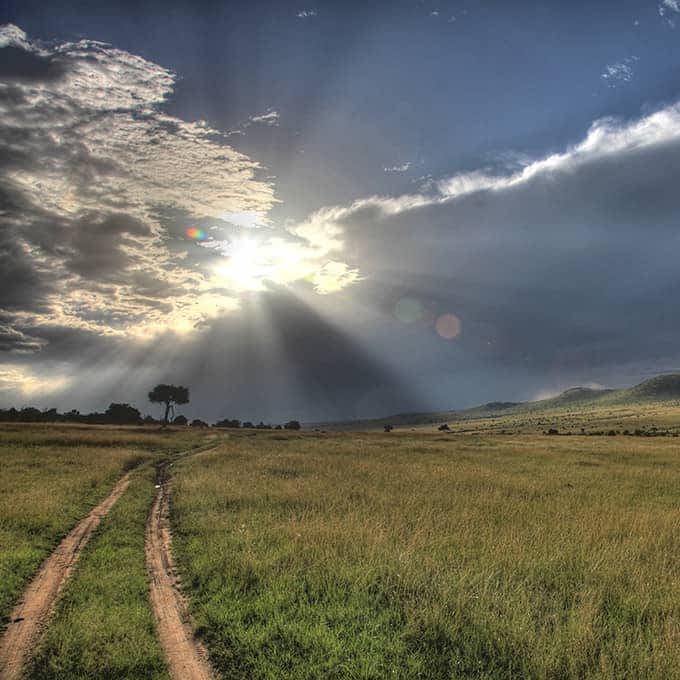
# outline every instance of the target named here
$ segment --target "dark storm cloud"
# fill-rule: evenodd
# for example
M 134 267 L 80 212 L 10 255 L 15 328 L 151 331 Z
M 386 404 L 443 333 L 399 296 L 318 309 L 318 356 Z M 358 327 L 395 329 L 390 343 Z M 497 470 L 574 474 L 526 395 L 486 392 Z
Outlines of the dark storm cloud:
M 20 353 L 33 353 L 41 349 L 45 343 L 39 339 L 30 336 L 0 322 L 0 351 Z
M 24 49 L 12 46 L 8 46 L 2 49 L 2 58 L 0 62 L 0 79 L 5 82 L 17 81 L 22 82 L 40 82 L 56 80 L 62 77 L 66 71 L 65 65 L 53 58 L 31 53 Z
M 299 228 L 321 243 L 336 240 L 345 244 L 346 255 L 366 279 L 356 286 L 355 294 L 390 316 L 400 296 L 417 298 L 436 315 L 451 311 L 460 318 L 463 330 L 455 345 L 462 351 L 457 368 L 476 360 L 538 374 L 555 369 L 567 375 L 587 375 L 589 371 L 611 372 L 617 366 L 675 356 L 680 335 L 680 319 L 668 307 L 680 289 L 678 213 L 680 200 L 675 181 L 680 171 L 680 107 L 671 107 L 637 121 L 623 123 L 609 120 L 595 124 L 584 141 L 566 152 L 537 161 L 512 176 L 493 176 L 475 173 L 442 181 L 436 194 L 364 199 L 346 208 L 324 209 Z
M 124 246 L 134 246 L 134 242 L 128 236 L 151 236 L 151 230 L 148 225 L 133 217 L 123 214 L 112 214 L 106 216 L 94 215 L 85 215 L 77 220 L 71 225 L 69 246 L 73 254 L 66 260 L 65 267 L 84 278 L 94 278 L 100 281 L 119 281 L 127 274 L 126 270 L 131 259 L 123 249 Z
M 9 310 L 39 310 L 44 308 L 45 300 L 48 293 L 55 289 L 56 282 L 49 275 L 38 270 L 26 255 L 24 249 L 15 243 L 9 242 L 0 243 L 0 289 L 2 293 L 2 308 Z

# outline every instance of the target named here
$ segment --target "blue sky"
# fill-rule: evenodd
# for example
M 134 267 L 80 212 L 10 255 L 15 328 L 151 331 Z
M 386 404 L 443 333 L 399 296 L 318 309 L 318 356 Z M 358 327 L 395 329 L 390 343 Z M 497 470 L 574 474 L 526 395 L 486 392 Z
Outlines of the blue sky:
M 414 408 L 449 408 L 494 399 L 528 398 L 580 383 L 624 384 L 678 365 L 678 328 L 667 307 L 678 286 L 675 191 L 677 104 L 680 94 L 680 5 L 676 1 L 571 3 L 463 2 L 33 3 L 3 2 L 0 22 L 12 25 L 0 53 L 2 93 L 12 116 L 0 140 L 19 160 L 3 174 L 5 254 L 14 263 L 1 301 L 5 376 L 0 395 L 3 402 L 66 400 L 80 407 L 144 395 L 145 381 L 182 379 L 193 384 L 197 411 L 212 415 L 275 418 L 358 417 Z M 238 382 L 238 397 L 221 395 L 221 386 L 239 371 L 233 362 L 255 332 L 264 344 Z M 109 104 L 73 76 L 85 68 L 112 100 Z M 53 98 L 40 109 L 45 124 L 35 125 L 36 78 Z M 454 338 L 437 331 L 437 320 L 451 315 L 460 325 Z M 207 237 L 193 243 L 184 236 L 187 226 L 201 227 Z M 61 196 L 54 206 L 39 206 L 39 191 Z M 53 175 L 46 177 L 40 156 L 53 159 Z M 175 347 L 162 361 L 149 347 Z M 95 369 L 101 377 L 94 386 L 82 378 Z M 65 98 L 77 103 L 61 121 Z M 219 357 L 222 342 L 232 347 L 228 358 Z M 42 134 L 53 123 L 58 142 Z

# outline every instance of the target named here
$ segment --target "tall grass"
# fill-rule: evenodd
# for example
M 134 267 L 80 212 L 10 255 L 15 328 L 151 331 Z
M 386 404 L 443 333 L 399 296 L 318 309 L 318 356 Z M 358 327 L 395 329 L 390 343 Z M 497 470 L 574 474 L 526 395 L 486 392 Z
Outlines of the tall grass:
M 174 546 L 198 625 L 218 669 L 228 678 L 680 678 L 680 459 L 673 439 L 392 435 L 267 435 L 231 438 L 220 451 L 185 460 L 176 466 L 173 510 Z

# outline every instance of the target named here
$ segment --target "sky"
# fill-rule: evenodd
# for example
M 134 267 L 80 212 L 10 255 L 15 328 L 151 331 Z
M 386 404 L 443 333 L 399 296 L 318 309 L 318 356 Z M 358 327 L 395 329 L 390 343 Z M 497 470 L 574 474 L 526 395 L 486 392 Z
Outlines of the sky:
M 395 1 L 239 2 L 44 2 L 3 0 L 0 14 L 0 405 L 101 411 L 111 402 L 132 402 L 145 413 L 160 414 L 145 396 L 157 382 L 189 385 L 192 401 L 181 411 L 191 417 L 305 422 L 373 417 L 401 412 L 462 408 L 489 401 L 536 399 L 576 385 L 621 387 L 680 366 L 680 190 L 680 0 L 571 2 Z

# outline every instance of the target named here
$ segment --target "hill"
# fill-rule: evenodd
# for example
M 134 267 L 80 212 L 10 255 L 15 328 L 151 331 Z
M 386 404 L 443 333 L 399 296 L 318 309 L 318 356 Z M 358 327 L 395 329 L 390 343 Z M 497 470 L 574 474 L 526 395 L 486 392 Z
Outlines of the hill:
M 680 406 L 680 374 L 666 374 L 654 377 L 629 388 L 616 389 L 581 387 L 570 388 L 556 396 L 540 400 L 523 402 L 507 402 L 495 401 L 467 409 L 420 413 L 402 413 L 379 419 L 339 423 L 325 424 L 330 427 L 341 429 L 371 429 L 391 425 L 396 427 L 429 425 L 448 422 L 462 423 L 469 421 L 488 419 L 505 419 L 515 416 L 539 418 L 581 411 L 585 412 L 605 408 L 627 407 L 638 408 L 655 405 Z
M 630 397 L 636 399 L 669 400 L 675 400 L 680 399 L 680 374 L 668 374 L 654 377 L 639 384 L 627 390 L 621 392 L 627 392 Z

